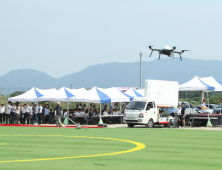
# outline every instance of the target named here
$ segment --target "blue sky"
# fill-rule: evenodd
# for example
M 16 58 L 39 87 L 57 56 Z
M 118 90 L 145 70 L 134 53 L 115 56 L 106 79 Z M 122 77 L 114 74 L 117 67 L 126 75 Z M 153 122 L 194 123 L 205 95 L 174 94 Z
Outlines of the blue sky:
M 142 52 L 144 61 L 150 61 L 157 58 L 158 54 L 154 53 L 153 57 L 149 58 L 150 51 L 146 46 L 153 45 L 159 49 L 166 45 L 172 46 L 175 45 L 179 50 L 187 49 L 192 50 L 183 54 L 184 57 L 191 59 L 203 59 L 208 60 L 221 59 L 221 50 L 222 40 L 221 36 L 222 24 L 222 13 L 221 11 L 222 1 L 216 0 L 211 1 L 199 0 L 182 0 L 178 1 L 174 0 L 163 1 L 159 0 L 152 1 L 146 0 L 41 0 L 36 1 L 34 0 L 9 0 L 5 1 L 1 0 L 0 5 L 0 55 L 1 59 L 0 76 L 4 75 L 10 71 L 23 68 L 28 69 L 35 69 L 46 73 L 53 77 L 59 77 L 80 71 L 88 66 L 96 64 L 114 62 L 134 62 L 139 61 L 139 53 Z

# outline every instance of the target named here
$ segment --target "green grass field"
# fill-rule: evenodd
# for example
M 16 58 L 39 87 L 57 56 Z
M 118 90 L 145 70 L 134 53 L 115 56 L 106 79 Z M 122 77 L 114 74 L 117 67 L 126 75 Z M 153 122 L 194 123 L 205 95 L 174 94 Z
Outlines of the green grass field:
M 190 130 L 184 129 L 162 129 L 156 128 L 152 129 L 142 128 L 116 128 L 90 129 L 54 128 L 21 127 L 0 127 L 0 170 L 6 169 L 10 170 L 15 169 L 42 169 L 54 170 L 57 169 L 64 170 L 73 169 L 90 169 L 94 170 L 103 169 L 167 169 L 171 170 L 186 169 L 222 169 L 222 136 L 222 131 Z M 112 138 L 140 142 L 146 146 L 144 149 L 132 152 L 112 155 L 90 157 L 59 159 L 62 157 L 69 157 L 104 154 L 129 150 L 135 148 L 135 144 L 123 141 L 103 139 L 99 138 L 71 137 L 72 136 L 80 136 L 97 137 Z M 60 158 L 56 160 L 40 160 L 36 161 L 36 159 L 46 159 L 49 158 Z M 15 162 L 15 160 L 26 160 L 19 162 Z M 61 136 L 52 136 L 54 135 L 63 135 Z M 42 136 L 44 135 L 52 135 L 50 136 Z M 11 162 L 4 162 L 6 161 L 13 161 Z

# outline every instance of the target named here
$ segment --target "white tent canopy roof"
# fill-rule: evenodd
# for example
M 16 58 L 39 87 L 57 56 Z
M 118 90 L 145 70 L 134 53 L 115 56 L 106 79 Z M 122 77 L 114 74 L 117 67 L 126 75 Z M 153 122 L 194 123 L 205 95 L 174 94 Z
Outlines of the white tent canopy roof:
M 71 89 L 64 87 L 63 87 L 58 90 L 52 93 L 39 98 L 38 97 L 38 101 L 65 101 L 65 102 L 69 99 L 67 98 L 73 97 L 80 94 L 84 93 L 87 91 L 83 88 L 79 89 Z
M 131 88 L 125 92 L 124 93 L 131 96 L 136 97 L 143 97 L 145 96 L 141 94 L 138 92 L 139 91 L 132 88 Z M 140 92 L 142 92 L 141 90 Z
M 88 91 L 84 93 L 74 97 L 69 98 L 68 101 L 73 102 L 84 102 L 99 103 L 103 103 L 120 102 L 128 102 L 134 98 L 132 96 L 127 95 L 113 87 L 113 88 L 102 89 L 102 88 L 93 87 L 91 90 L 86 90 Z
M 215 91 L 222 91 L 222 83 L 218 82 L 215 78 L 214 80 L 214 77 L 211 76 L 211 77 L 200 78 L 203 82 L 209 85 L 214 87 L 215 89 Z
M 8 99 L 8 101 L 37 101 L 38 99 L 39 98 L 45 95 L 55 92 L 56 90 L 55 88 L 51 89 L 40 89 L 33 87 L 33 88 L 26 92 L 18 96 L 13 97 Z
M 215 91 L 215 87 L 212 86 L 203 81 L 202 79 L 197 76 L 194 77 L 194 78 L 183 84 L 179 85 L 179 91 Z
M 143 96 L 144 96 L 144 89 L 137 89 L 139 90 L 135 90 Z

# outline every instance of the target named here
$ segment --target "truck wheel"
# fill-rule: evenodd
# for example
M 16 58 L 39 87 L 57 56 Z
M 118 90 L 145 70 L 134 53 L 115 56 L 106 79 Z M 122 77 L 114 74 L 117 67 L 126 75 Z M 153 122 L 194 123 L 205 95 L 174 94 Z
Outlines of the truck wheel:
M 147 128 L 152 128 L 154 125 L 153 119 L 149 119 L 148 123 L 146 125 Z
M 127 124 L 127 125 L 129 128 L 134 127 L 134 124 L 128 123 Z

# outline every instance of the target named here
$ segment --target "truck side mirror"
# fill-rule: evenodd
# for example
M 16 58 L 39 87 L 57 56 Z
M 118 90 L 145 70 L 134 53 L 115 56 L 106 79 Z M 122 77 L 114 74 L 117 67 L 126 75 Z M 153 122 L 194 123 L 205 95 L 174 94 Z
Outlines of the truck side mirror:
M 150 110 L 150 106 L 147 106 L 146 110 Z

